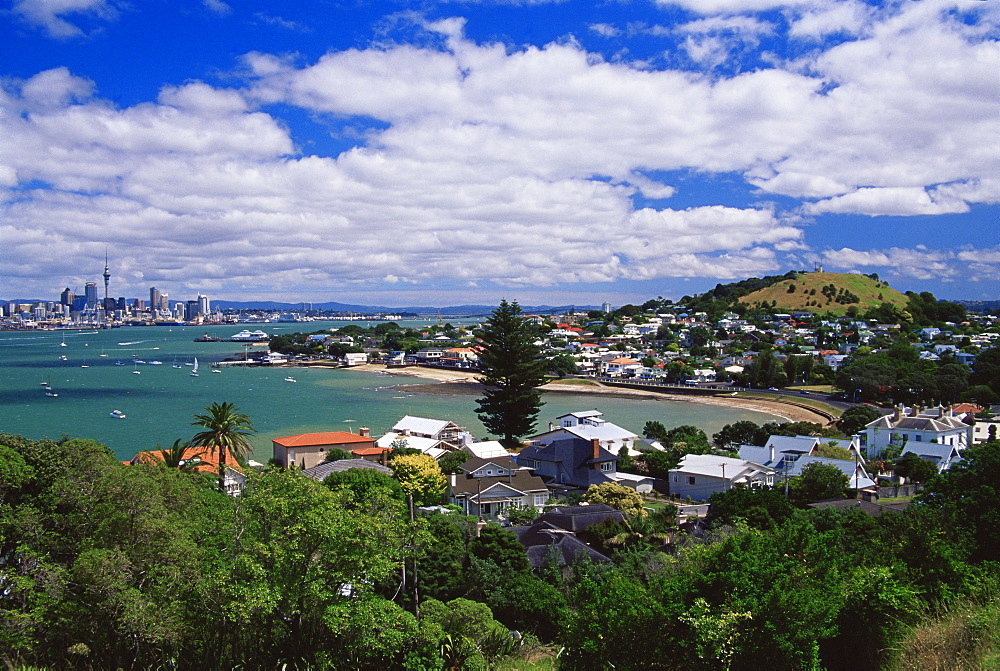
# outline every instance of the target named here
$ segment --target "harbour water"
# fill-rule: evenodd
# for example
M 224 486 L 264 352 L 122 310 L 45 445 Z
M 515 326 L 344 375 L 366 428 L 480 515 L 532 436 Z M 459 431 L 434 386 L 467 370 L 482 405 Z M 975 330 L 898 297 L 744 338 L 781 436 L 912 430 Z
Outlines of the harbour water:
M 475 415 L 475 396 L 409 393 L 404 388 L 427 380 L 345 369 L 220 367 L 215 374 L 210 364 L 244 352 L 243 344 L 228 342 L 193 342 L 204 333 L 227 339 L 245 325 L 202 327 L 127 327 L 109 330 L 0 332 L 0 432 L 18 434 L 31 438 L 91 438 L 108 445 L 119 458 L 128 459 L 141 450 L 168 446 L 176 439 L 188 440 L 195 432 L 191 418 L 213 402 L 231 402 L 250 417 L 259 432 L 254 438 L 256 460 L 265 461 L 270 457 L 272 438 L 300 433 L 343 430 L 356 432 L 365 425 L 378 437 L 405 414 L 453 420 L 484 440 L 489 435 Z M 545 394 L 538 430 L 563 413 L 598 408 L 608 420 L 639 433 L 647 420 L 659 420 L 667 427 L 693 423 L 710 435 L 726 424 L 742 419 L 764 422 L 774 418 L 757 412 L 685 402 L 577 394 Z M 269 333 L 307 332 L 344 326 L 348 322 L 318 322 L 310 323 L 249 325 Z M 196 357 L 199 363 L 199 377 L 189 375 Z M 120 410 L 124 419 L 111 417 L 112 410 Z

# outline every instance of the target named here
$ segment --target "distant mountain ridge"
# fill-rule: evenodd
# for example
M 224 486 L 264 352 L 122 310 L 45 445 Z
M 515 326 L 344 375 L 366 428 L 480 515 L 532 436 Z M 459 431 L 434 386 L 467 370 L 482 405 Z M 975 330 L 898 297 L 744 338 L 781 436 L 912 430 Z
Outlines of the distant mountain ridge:
M 267 301 L 231 301 L 219 300 L 212 301 L 212 305 L 221 309 L 293 311 L 301 311 L 304 304 L 308 304 L 314 310 L 345 312 L 354 312 L 364 314 L 377 314 L 382 313 L 399 314 L 403 313 L 425 315 L 477 316 L 490 314 L 497 306 L 476 304 L 440 307 L 424 306 L 389 307 L 383 306 L 370 306 L 335 302 L 311 303 L 306 302 L 290 303 Z M 550 306 L 546 305 L 532 306 L 521 305 L 524 313 L 539 313 L 546 314 L 563 313 L 572 310 L 585 312 L 592 309 L 598 309 L 594 306 Z

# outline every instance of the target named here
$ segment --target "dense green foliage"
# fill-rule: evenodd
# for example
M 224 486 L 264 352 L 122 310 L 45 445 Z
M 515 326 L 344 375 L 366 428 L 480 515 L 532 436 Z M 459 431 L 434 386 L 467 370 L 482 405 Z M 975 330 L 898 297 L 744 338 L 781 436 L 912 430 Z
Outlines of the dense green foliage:
M 872 669 L 889 667 L 911 628 L 933 614 L 997 597 L 1000 534 L 1000 442 L 969 448 L 951 471 L 931 478 L 918 502 L 903 512 L 869 516 L 861 511 L 795 508 L 779 490 L 734 489 L 713 497 L 707 533 L 693 538 L 676 529 L 674 509 L 592 527 L 587 538 L 614 560 L 607 565 L 583 561 L 531 570 L 521 546 L 509 532 L 491 523 L 477 536 L 475 518 L 438 514 L 412 521 L 390 478 L 372 471 L 347 471 L 319 485 L 295 470 L 254 473 L 239 498 L 219 494 L 212 477 L 155 464 L 123 465 L 103 446 L 89 440 L 37 441 L 0 434 L 0 661 L 13 667 L 146 668 L 426 669 L 483 668 L 517 651 L 511 628 L 556 644 L 563 669 Z
M 477 335 L 481 341 L 478 352 L 482 375 L 476 379 L 484 385 L 483 395 L 477 402 L 477 415 L 490 432 L 499 437 L 508 448 L 515 446 L 518 438 L 532 433 L 542 404 L 541 393 L 537 388 L 544 383 L 548 365 L 537 342 L 540 335 L 538 329 L 525 319 L 517 302 L 509 303 L 503 300 Z

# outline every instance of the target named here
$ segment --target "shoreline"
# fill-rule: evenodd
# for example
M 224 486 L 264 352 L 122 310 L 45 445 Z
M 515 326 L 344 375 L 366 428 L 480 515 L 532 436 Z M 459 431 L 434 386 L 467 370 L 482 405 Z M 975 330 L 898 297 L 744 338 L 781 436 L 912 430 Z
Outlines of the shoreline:
M 604 386 L 599 383 L 585 384 L 561 384 L 555 381 L 542 386 L 540 390 L 546 393 L 572 393 L 676 401 L 750 410 L 770 415 L 789 422 L 812 422 L 827 426 L 828 419 L 818 412 L 807 408 L 777 401 L 757 399 L 742 399 L 735 397 L 703 396 L 692 397 L 687 395 Z M 412 368 L 397 368 L 389 369 L 376 364 L 365 364 L 351 367 L 353 369 L 377 374 L 428 380 L 431 382 L 395 385 L 399 390 L 416 393 L 478 395 L 483 387 L 475 381 L 475 373 L 442 369 Z

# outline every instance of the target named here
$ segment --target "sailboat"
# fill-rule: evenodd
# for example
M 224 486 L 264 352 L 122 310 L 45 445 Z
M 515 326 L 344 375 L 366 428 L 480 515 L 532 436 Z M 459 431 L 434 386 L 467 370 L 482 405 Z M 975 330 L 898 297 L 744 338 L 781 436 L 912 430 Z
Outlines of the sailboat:
M 194 377 L 198 377 L 198 362 L 196 357 L 194 361 L 192 370 L 190 374 L 190 376 Z

